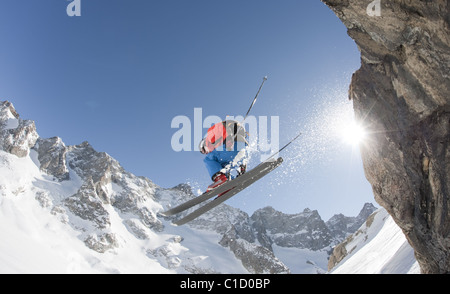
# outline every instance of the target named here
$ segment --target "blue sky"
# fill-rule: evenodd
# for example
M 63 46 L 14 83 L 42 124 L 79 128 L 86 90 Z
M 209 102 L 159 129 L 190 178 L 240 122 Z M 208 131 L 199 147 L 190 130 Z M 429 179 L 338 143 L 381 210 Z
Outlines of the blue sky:
M 88 0 L 81 0 L 81 16 L 70 17 L 65 13 L 69 0 L 13 0 L 0 2 L 0 100 L 10 100 L 24 119 L 35 120 L 39 135 L 44 138 L 58 136 L 69 146 L 88 140 L 96 150 L 106 152 L 115 158 L 130 172 L 147 177 L 160 186 L 171 187 L 183 182 L 189 182 L 195 190 L 204 190 L 210 180 L 202 163 L 203 155 L 197 152 L 173 152 L 170 141 L 176 129 L 171 128 L 171 120 L 180 114 L 193 119 L 194 109 L 201 107 L 204 116 L 244 115 L 264 76 L 269 77 L 251 114 L 255 116 L 280 116 L 280 145 L 302 131 L 303 135 L 283 156 L 286 162 L 275 172 L 232 199 L 228 203 L 249 213 L 268 205 L 287 213 L 296 213 L 306 208 L 317 209 L 325 220 L 339 212 L 354 217 L 366 202 L 374 202 L 371 189 L 364 177 L 359 153 L 355 147 L 342 142 L 337 133 L 337 126 L 351 118 L 351 105 L 346 96 L 352 73 L 360 67 L 359 53 L 355 44 L 346 34 L 346 28 L 320 0 L 248 0 L 244 1 L 178 0 Z

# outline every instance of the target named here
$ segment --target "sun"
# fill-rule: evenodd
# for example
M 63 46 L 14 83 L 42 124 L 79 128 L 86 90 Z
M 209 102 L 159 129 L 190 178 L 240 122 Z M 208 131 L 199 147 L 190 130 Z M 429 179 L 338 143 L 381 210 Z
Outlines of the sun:
M 367 137 L 367 132 L 365 128 L 360 124 L 354 121 L 352 121 L 352 123 L 348 125 L 345 125 L 341 131 L 341 133 L 343 141 L 350 145 L 356 146 L 363 142 Z

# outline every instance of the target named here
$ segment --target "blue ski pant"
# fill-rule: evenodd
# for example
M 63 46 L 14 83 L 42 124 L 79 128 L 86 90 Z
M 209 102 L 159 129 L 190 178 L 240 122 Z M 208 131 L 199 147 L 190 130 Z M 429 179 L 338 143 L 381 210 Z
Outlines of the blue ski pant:
M 222 148 L 215 149 L 211 152 L 207 154 L 203 160 L 205 164 L 209 174 L 211 178 L 217 173 L 228 166 L 229 164 L 231 168 L 236 168 L 245 163 L 247 155 L 247 151 L 244 144 L 237 144 L 241 142 L 236 142 L 234 147 L 232 151 L 226 150 L 225 146 Z

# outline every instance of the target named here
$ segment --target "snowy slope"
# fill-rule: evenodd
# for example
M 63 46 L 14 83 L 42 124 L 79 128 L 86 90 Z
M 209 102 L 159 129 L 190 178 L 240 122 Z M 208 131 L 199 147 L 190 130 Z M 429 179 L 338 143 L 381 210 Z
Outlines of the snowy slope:
M 73 181 L 55 182 L 52 177 L 42 173 L 30 157 L 20 158 L 0 150 L 0 230 L 2 237 L 0 243 L 0 273 L 170 273 L 187 273 L 186 268 L 196 269 L 200 272 L 249 273 L 230 251 L 218 244 L 220 236 L 216 233 L 187 228 L 178 228 L 167 225 L 165 232 L 157 233 L 147 229 L 148 239 L 141 240 L 135 237 L 124 222 L 124 217 L 111 206 L 106 206 L 109 211 L 111 228 L 118 237 L 120 246 L 102 253 L 89 249 L 79 237 L 83 234 L 81 231 L 89 229 L 81 220 L 77 225 L 79 230 L 69 224 L 70 213 L 54 211 L 55 198 L 74 194 L 80 186 L 80 179 L 70 170 Z M 181 234 L 184 239 L 181 246 Z
M 303 249 L 291 247 L 291 248 L 274 245 L 273 248 L 275 254 L 290 270 L 292 274 L 326 274 L 327 263 L 329 254 L 326 250 L 318 250 L 316 251 L 308 249 Z
M 420 273 L 420 269 L 415 259 L 413 250 L 407 241 L 403 233 L 390 216 L 385 209 L 378 209 L 356 233 L 351 236 L 342 244 L 348 254 L 336 267 L 332 269 L 331 273 L 336 274 L 395 274 Z

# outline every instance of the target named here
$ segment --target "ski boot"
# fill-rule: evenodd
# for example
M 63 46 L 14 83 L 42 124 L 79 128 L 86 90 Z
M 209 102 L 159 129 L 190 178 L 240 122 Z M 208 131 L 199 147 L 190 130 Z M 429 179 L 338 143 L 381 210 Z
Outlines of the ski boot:
M 238 175 L 236 176 L 240 176 L 244 174 L 245 174 L 246 170 L 246 166 L 247 168 L 246 164 L 244 164 L 240 165 L 240 166 L 237 171 L 238 171 Z
M 212 177 L 213 183 L 210 185 L 208 187 L 206 191 L 207 192 L 209 192 L 218 187 L 221 185 L 222 185 L 228 181 L 228 179 L 224 173 L 219 172 Z
M 206 192 L 209 192 L 218 187 L 222 185 L 228 181 L 228 178 L 225 173 L 219 172 L 217 174 L 212 177 L 214 178 L 212 178 L 214 182 L 207 188 Z M 224 192 L 219 194 L 216 198 L 217 198 L 223 195 L 229 191 L 230 190 L 228 190 Z

